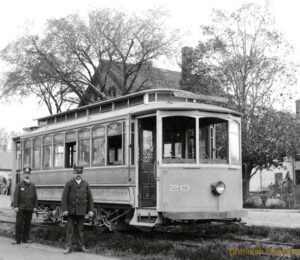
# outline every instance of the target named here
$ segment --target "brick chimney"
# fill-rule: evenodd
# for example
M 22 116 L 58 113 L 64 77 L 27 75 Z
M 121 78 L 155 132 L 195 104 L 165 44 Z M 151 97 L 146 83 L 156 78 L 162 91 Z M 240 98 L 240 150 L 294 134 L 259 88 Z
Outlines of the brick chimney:
M 296 118 L 299 122 L 300 120 L 300 99 L 296 100 Z

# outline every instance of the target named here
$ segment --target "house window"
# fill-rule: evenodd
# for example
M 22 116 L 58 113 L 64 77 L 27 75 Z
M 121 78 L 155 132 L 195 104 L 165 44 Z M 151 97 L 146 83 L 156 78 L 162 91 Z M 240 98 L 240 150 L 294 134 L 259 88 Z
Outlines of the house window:
M 63 133 L 59 133 L 59 134 L 54 135 L 54 140 L 53 138 L 54 144 L 54 167 L 58 168 L 62 168 L 64 165 L 64 135 Z
M 78 150 L 79 158 L 78 164 L 81 166 L 88 166 L 90 163 L 90 129 L 80 129 L 78 133 Z
M 119 165 L 123 164 L 123 160 L 122 131 L 122 123 L 113 123 L 107 126 L 107 151 L 108 165 Z
M 104 126 L 100 126 L 93 129 L 92 130 L 92 164 L 95 165 L 104 165 L 105 163 L 105 128 Z
M 35 170 L 39 170 L 41 167 L 41 139 L 42 138 L 38 137 L 33 140 L 33 169 Z
M 52 167 L 52 136 L 48 135 L 43 137 L 43 169 L 48 169 Z
M 24 167 L 31 167 L 31 141 L 32 143 L 31 139 L 28 139 L 24 141 Z

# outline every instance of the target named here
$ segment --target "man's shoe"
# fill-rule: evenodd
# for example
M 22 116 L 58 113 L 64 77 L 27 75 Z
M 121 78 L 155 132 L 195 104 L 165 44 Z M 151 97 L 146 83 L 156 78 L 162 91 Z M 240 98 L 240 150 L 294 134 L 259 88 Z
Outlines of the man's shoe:
M 10 244 L 14 245 L 21 244 L 21 242 L 19 241 L 15 241 Z
M 64 254 L 68 254 L 71 253 L 71 248 L 67 248 L 64 250 Z
M 85 246 L 81 247 L 81 251 L 87 253 L 89 251 L 84 247 Z

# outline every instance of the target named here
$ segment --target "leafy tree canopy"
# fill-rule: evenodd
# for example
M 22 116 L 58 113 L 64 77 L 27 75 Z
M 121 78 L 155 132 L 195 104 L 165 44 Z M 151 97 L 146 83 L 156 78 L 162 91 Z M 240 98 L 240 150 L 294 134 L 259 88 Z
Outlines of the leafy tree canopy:
M 291 114 L 274 110 L 274 103 L 284 102 L 291 97 L 296 81 L 295 77 L 296 65 L 291 62 L 292 48 L 285 40 L 282 34 L 274 28 L 274 21 L 268 5 L 263 8 L 253 4 L 245 4 L 235 12 L 229 13 L 213 9 L 211 26 L 201 26 L 201 40 L 195 49 L 188 51 L 189 56 L 184 60 L 188 65 L 183 64 L 183 71 L 182 88 L 205 94 L 219 94 L 228 95 L 231 107 L 242 113 L 242 145 L 244 169 L 245 189 L 248 190 L 248 185 L 253 169 L 268 167 L 282 159 L 282 155 L 294 155 L 297 150 L 295 145 L 298 138 L 296 132 L 299 127 Z
M 166 25 L 167 14 L 159 9 L 151 10 L 138 15 L 128 15 L 123 12 L 110 9 L 98 9 L 90 12 L 87 21 L 77 15 L 72 15 L 59 19 L 51 19 L 47 21 L 43 36 L 29 34 L 8 45 L 1 53 L 1 57 L 9 64 L 11 68 L 6 76 L 5 83 L 2 89 L 2 96 L 9 97 L 17 95 L 21 97 L 30 94 L 34 94 L 47 106 L 50 113 L 61 112 L 63 106 L 77 104 L 84 105 L 100 99 L 105 99 L 109 91 L 109 87 L 113 86 L 120 95 L 136 91 L 144 87 L 149 79 L 147 72 L 151 70 L 153 61 L 164 55 L 171 56 L 174 50 L 174 44 L 179 41 L 180 36 L 178 31 L 169 30 Z

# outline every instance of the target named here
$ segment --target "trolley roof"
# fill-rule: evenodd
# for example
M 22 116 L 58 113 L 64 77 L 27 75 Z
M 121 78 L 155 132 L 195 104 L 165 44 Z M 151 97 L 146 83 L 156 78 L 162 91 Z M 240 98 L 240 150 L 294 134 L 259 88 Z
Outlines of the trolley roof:
M 63 127 L 71 124 L 71 120 L 76 124 L 80 124 L 86 122 L 86 121 L 103 120 L 123 115 L 136 115 L 148 113 L 152 111 L 168 109 L 173 110 L 196 110 L 229 114 L 240 116 L 240 113 L 223 107 L 210 104 L 206 102 L 216 102 L 227 103 L 227 98 L 221 97 L 201 95 L 186 91 L 174 89 L 151 89 L 103 101 L 98 102 L 88 105 L 65 111 L 54 115 L 38 118 L 38 126 L 25 129 L 24 130 L 31 132 L 39 132 L 48 129 L 54 129 Z

